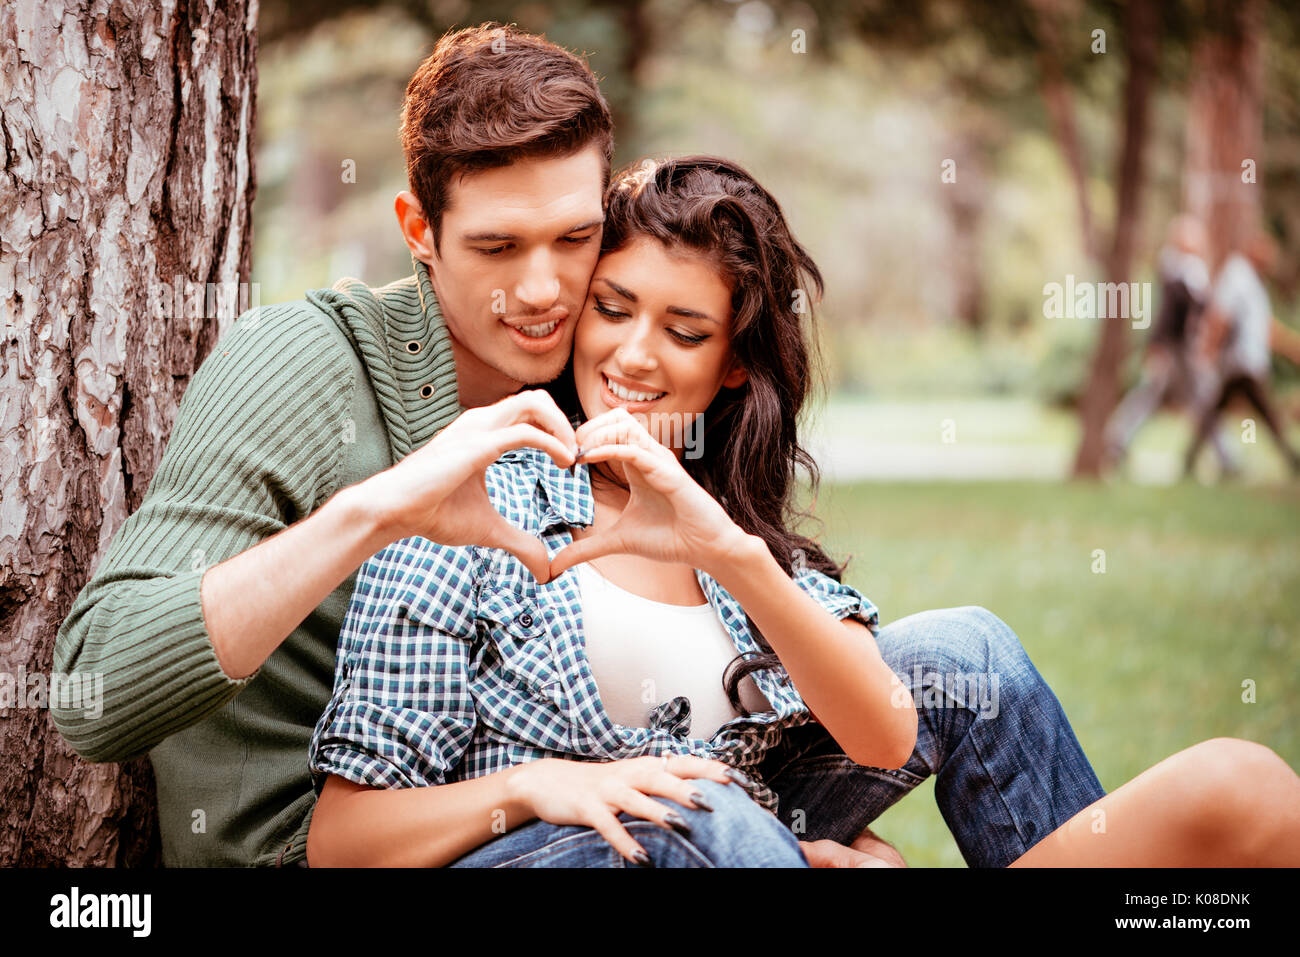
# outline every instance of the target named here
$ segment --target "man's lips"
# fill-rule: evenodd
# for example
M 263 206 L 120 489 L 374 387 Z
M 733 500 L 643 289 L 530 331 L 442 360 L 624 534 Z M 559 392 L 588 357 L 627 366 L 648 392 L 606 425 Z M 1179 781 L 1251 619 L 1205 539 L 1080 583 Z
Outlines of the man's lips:
M 501 321 L 506 327 L 511 338 L 518 347 L 533 354 L 544 354 L 558 346 L 563 338 L 565 329 L 569 319 L 569 312 L 566 308 L 557 306 L 543 314 Z M 554 322 L 554 328 L 542 337 L 529 335 L 520 328 L 544 326 Z

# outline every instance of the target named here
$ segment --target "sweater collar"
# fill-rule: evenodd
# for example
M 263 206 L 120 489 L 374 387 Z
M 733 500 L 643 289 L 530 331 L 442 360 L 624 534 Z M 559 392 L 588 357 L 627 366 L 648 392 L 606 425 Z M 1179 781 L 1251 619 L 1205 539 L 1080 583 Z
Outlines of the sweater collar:
M 413 275 L 374 290 L 355 279 L 342 279 L 331 288 L 309 292 L 306 298 L 333 317 L 355 347 L 366 368 L 386 428 L 392 461 L 396 462 L 423 445 L 460 414 L 459 394 L 452 346 L 428 272 L 427 265 L 412 257 Z

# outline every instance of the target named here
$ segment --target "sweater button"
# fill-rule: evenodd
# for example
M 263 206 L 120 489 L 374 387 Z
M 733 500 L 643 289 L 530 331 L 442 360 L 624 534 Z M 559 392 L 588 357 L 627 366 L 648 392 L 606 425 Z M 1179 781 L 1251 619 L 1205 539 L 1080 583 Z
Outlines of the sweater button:
M 434 388 L 432 384 L 426 384 L 420 387 L 419 393 L 420 397 L 426 399 L 430 398 L 434 393 Z
M 407 342 L 405 346 L 408 353 L 414 355 L 419 353 L 422 348 L 422 343 L 418 340 L 412 340 Z

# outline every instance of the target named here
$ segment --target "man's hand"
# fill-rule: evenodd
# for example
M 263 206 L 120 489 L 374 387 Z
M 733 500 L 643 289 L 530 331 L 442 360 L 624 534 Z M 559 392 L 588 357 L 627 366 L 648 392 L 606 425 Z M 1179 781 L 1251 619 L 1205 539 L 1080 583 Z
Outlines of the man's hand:
M 494 404 L 465 411 L 424 446 L 410 453 L 400 462 L 361 483 L 391 541 L 418 535 L 446 546 L 473 545 L 504 549 L 516 555 L 541 583 L 550 580 L 549 557 L 542 541 L 509 523 L 492 504 L 483 478 L 486 468 L 507 450 L 531 446 L 547 452 L 561 468 L 570 468 L 575 462 L 576 443 L 573 428 L 546 391 L 530 390 L 512 395 Z
M 876 836 L 867 828 L 849 847 L 828 839 L 811 842 L 799 841 L 801 848 L 812 867 L 887 867 L 906 868 L 906 862 L 894 847 Z

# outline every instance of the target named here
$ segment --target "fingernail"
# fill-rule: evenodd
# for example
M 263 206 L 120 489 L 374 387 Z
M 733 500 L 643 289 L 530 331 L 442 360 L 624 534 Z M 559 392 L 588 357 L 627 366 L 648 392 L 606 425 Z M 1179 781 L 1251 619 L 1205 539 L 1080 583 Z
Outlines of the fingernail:
M 664 821 L 678 832 L 684 835 L 689 835 L 691 831 L 690 827 L 682 817 L 675 812 L 668 812 L 664 817 Z
M 644 867 L 654 867 L 654 863 L 644 849 L 638 848 L 632 857 L 636 863 Z
M 695 791 L 689 796 L 696 807 L 709 812 L 713 811 L 713 807 L 707 802 L 704 796 L 701 792 Z
M 734 768 L 728 767 L 725 772 L 725 775 L 740 786 L 748 786 L 750 782 L 746 775 Z

